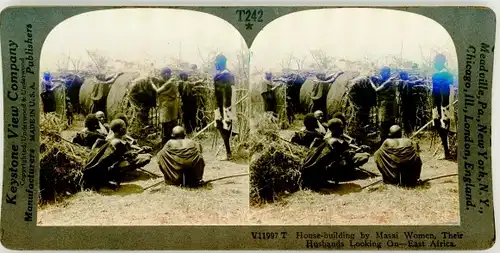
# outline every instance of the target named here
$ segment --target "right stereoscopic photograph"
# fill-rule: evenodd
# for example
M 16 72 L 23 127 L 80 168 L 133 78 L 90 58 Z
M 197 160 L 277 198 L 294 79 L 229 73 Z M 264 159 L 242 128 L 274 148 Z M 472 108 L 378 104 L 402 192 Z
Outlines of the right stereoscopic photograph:
M 268 24 L 257 36 L 251 47 L 250 78 L 250 156 L 250 220 L 251 224 L 274 225 L 454 225 L 460 224 L 457 153 L 457 55 L 451 36 L 439 23 L 427 17 L 402 11 L 378 9 L 354 9 L 347 8 L 303 11 L 286 15 Z

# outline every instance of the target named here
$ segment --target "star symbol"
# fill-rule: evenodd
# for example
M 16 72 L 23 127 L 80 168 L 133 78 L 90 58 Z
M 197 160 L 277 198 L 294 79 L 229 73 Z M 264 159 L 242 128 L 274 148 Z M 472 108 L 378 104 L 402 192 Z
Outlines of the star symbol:
M 245 24 L 246 30 L 252 30 L 253 24 L 251 23 L 247 23 Z

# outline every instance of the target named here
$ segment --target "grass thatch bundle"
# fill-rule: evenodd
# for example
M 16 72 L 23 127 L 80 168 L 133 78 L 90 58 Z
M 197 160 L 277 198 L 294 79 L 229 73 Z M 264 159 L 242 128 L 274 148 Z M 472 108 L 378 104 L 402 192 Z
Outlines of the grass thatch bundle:
M 159 88 L 162 83 L 161 79 L 155 78 L 150 78 L 152 79 L 144 78 L 134 80 L 135 84 L 130 88 L 129 97 L 130 101 L 136 106 L 142 108 L 151 108 L 156 106 L 156 91 L 150 83 L 152 81 Z
M 258 121 L 253 128 L 247 142 L 252 156 L 250 167 L 250 204 L 255 205 L 262 203 L 275 201 L 285 194 L 294 192 L 300 189 L 302 181 L 300 169 L 303 159 L 306 155 L 307 149 L 288 142 L 280 137 L 278 132 L 280 128 L 279 124 L 272 118 L 266 117 Z
M 427 83 L 410 86 L 404 82 L 400 82 L 399 89 L 399 99 L 398 103 L 399 105 L 400 123 L 404 127 L 406 135 L 410 134 L 426 124 L 432 119 L 432 103 L 431 84 Z
M 366 139 L 367 135 L 371 133 L 365 126 L 370 125 L 374 125 L 373 118 L 371 117 L 372 111 L 377 102 L 377 97 L 367 77 L 360 76 L 348 81 L 343 102 L 344 109 L 343 111 L 346 116 L 346 132 L 354 138 L 362 140 L 362 139 Z
M 214 112 L 216 108 L 215 99 L 215 92 L 213 88 L 213 84 L 209 82 L 205 82 L 200 85 L 195 86 L 193 90 L 194 95 L 196 98 L 197 113 L 196 118 L 196 128 L 201 129 L 214 120 Z
M 83 177 L 82 169 L 86 161 L 89 157 L 90 153 L 88 149 L 74 144 L 63 139 L 60 134 L 67 126 L 65 121 L 52 112 L 48 114 L 41 114 L 40 119 L 41 142 L 40 151 L 40 202 L 44 202 L 56 200 L 59 196 L 75 193 L 81 189 L 83 185 L 82 181 Z

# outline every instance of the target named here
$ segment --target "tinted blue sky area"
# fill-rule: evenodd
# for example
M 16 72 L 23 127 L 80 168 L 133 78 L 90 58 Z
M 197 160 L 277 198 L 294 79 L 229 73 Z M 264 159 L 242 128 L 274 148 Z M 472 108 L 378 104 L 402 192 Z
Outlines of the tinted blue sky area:
M 339 68 L 347 68 L 342 60 L 372 62 L 378 67 L 395 62 L 393 57 L 400 58 L 422 64 L 428 64 L 437 52 L 445 54 L 448 58 L 448 68 L 457 69 L 457 62 L 455 48 L 452 39 L 443 27 L 435 21 L 420 15 L 399 11 L 376 9 L 329 9 L 327 10 L 312 10 L 299 12 L 288 15 L 276 20 L 264 28 L 260 33 L 253 44 L 251 50 L 253 54 L 252 63 L 252 68 L 277 71 L 282 68 L 283 61 L 293 56 L 291 67 L 294 68 L 298 65 L 296 59 L 303 61 L 306 68 L 315 62 L 310 50 L 320 50 L 328 57 L 332 57 Z

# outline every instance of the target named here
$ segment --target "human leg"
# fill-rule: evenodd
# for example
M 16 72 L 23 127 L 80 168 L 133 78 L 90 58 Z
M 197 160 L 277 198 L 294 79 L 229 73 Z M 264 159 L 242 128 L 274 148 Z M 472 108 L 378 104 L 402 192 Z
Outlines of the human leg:
M 217 124 L 217 128 L 223 140 L 226 151 L 227 157 L 227 159 L 231 159 L 232 153 L 231 154 L 230 141 L 231 131 L 229 130 L 224 129 L 223 126 L 222 121 L 217 121 L 216 124 Z

